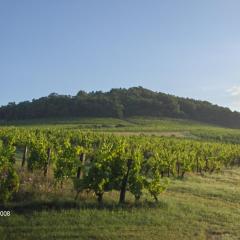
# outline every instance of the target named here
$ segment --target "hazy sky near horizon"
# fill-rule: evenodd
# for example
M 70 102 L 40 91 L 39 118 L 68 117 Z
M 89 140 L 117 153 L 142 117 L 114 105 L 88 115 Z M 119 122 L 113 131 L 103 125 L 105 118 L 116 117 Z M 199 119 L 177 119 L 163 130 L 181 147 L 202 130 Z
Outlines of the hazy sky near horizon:
M 98 0 L 0 0 L 0 105 L 6 104 L 13 101 L 17 102 L 47 95 L 52 92 L 75 95 L 80 89 L 85 91 L 100 90 L 106 91 L 112 88 L 139 86 L 180 96 L 206 100 L 240 111 L 240 0 Z

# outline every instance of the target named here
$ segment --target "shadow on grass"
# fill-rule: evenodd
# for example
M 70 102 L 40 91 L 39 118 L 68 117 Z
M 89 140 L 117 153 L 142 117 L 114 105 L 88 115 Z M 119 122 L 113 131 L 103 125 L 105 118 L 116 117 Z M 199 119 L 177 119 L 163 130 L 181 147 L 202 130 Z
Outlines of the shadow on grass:
M 126 211 L 134 209 L 149 208 L 167 208 L 167 204 L 164 202 L 158 201 L 160 202 L 155 202 L 145 201 L 137 203 L 126 202 L 125 204 L 121 204 L 105 202 L 101 204 L 94 202 L 85 202 L 70 200 L 61 200 L 57 200 L 45 201 L 32 201 L 17 203 L 9 203 L 4 205 L 0 204 L 1 211 L 11 211 L 15 213 L 22 214 L 30 214 L 34 212 L 47 211 L 56 210 L 54 211 L 71 210 L 82 210 L 86 209 L 107 210 L 111 211 L 115 210 L 117 211 L 120 210 L 124 210 Z

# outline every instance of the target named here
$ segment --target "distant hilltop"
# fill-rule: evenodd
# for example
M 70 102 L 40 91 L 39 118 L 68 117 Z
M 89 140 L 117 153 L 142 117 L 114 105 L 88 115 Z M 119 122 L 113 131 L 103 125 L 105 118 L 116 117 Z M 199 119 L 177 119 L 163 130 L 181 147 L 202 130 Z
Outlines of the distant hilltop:
M 91 92 L 79 91 L 76 96 L 64 95 L 53 93 L 46 97 L 44 97 L 30 101 L 19 102 L 19 104 L 11 103 L 0 108 L 0 121 L 3 122 L 21 120 L 56 118 L 89 117 L 104 117 L 125 118 L 135 116 L 143 116 L 162 117 L 188 119 L 233 128 L 240 128 L 240 113 L 236 112 L 232 112 L 229 108 L 221 107 L 217 105 L 214 105 L 206 101 L 202 101 L 186 98 L 179 97 L 159 92 L 152 91 L 141 87 L 134 87 L 127 89 L 123 88 L 113 89 L 108 92 L 99 91 Z

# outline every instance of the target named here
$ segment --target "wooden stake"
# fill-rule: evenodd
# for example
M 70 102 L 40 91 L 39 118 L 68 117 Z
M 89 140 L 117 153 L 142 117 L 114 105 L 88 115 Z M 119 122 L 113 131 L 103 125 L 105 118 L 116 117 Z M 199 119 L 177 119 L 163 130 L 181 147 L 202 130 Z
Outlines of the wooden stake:
M 48 168 L 50 164 L 51 152 L 51 148 L 48 148 L 47 153 L 47 162 L 45 166 L 44 172 L 44 176 L 46 177 L 48 173 Z
M 85 155 L 86 154 L 82 153 L 80 155 L 79 161 L 80 159 L 81 166 L 78 167 L 77 172 L 77 179 L 82 179 L 83 177 L 83 171 L 81 171 L 82 169 L 83 164 L 84 166 L 85 160 Z
M 22 161 L 22 165 L 21 163 L 22 169 L 24 167 L 27 157 L 28 150 L 27 145 L 26 145 L 24 149 Z

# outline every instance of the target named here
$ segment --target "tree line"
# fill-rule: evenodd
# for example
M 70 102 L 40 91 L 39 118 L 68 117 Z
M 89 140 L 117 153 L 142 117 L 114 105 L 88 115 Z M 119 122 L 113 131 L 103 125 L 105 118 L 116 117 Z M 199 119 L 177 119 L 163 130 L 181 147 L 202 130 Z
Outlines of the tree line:
M 155 92 L 141 87 L 133 87 L 128 89 L 121 88 L 117 89 L 113 89 L 108 92 L 97 91 L 91 92 L 79 91 L 75 96 L 65 95 L 61 95 L 54 93 L 50 94 L 49 96 L 22 102 L 17 104 L 12 102 L 5 106 L 0 107 L 0 120 L 3 122 L 18 120 L 35 119 L 85 117 L 104 117 L 125 118 L 135 116 L 165 117 L 187 119 L 199 121 L 229 127 L 236 128 L 240 128 L 240 113 L 231 111 L 229 108 L 222 107 L 210 103 L 206 101 L 201 101 L 187 98 L 183 98 L 159 92 Z

